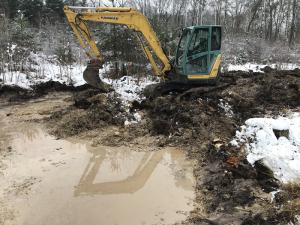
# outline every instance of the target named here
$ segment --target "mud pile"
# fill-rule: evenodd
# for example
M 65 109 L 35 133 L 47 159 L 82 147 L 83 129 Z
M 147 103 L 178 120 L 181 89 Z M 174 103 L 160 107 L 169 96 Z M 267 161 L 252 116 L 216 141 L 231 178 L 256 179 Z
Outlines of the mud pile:
M 46 81 L 48 82 L 41 83 L 34 85 L 31 86 L 30 89 L 26 89 L 18 86 L 0 85 L 0 98 L 2 98 L 12 102 L 24 101 L 36 98 L 41 97 L 51 92 L 76 92 L 92 88 L 88 85 L 83 85 L 75 87 L 75 86 L 64 84 L 61 83 L 56 81 Z
M 57 112 L 53 113 L 49 119 L 50 124 L 52 124 L 52 133 L 59 137 L 64 137 L 76 135 L 81 133 L 87 131 L 95 129 L 102 129 L 110 125 L 122 126 L 128 115 L 124 108 L 120 99 L 117 95 L 113 93 L 107 94 L 102 93 L 96 89 L 89 89 L 75 93 L 70 100 L 74 102 L 72 106 L 67 108 L 62 111 Z
M 148 98 L 135 108 L 146 111 L 147 117 L 150 121 L 149 130 L 153 135 L 165 135 L 168 139 L 167 143 L 176 143 L 185 145 L 189 143 L 193 145 L 197 143 L 210 142 L 218 139 L 225 140 L 232 137 L 236 129 L 247 119 L 251 117 L 264 115 L 270 113 L 279 113 L 289 109 L 294 109 L 300 107 L 300 70 L 298 69 L 291 71 L 279 71 L 269 68 L 265 68 L 266 73 L 241 72 L 241 71 L 223 73 L 217 86 L 206 86 L 194 88 L 178 93 L 172 93 L 155 98 Z
M 292 109 L 300 106 L 300 70 L 296 69 L 292 71 L 279 71 L 265 68 L 266 73 L 243 73 L 239 72 L 225 73 L 225 77 L 232 77 L 234 80 L 233 85 L 231 85 L 225 90 L 217 94 L 222 98 L 226 100 L 233 108 L 240 118 L 246 119 L 255 115 L 262 115 L 272 111 L 272 113 L 281 112 L 287 109 Z
M 6 99 L 9 101 L 20 101 L 28 99 L 34 98 L 34 93 L 31 92 L 26 89 L 22 88 L 18 86 L 12 86 L 4 85 L 0 85 L 0 98 L 5 99 Z
M 152 135 L 162 135 L 165 137 L 164 142 L 166 143 L 161 142 L 161 144 L 168 144 L 185 146 L 188 145 L 195 147 L 202 146 L 211 142 L 214 140 L 226 140 L 235 134 L 235 120 L 224 115 L 224 111 L 218 106 L 218 102 L 213 99 L 211 100 L 199 98 L 198 99 L 178 100 L 176 96 L 169 95 L 160 97 L 153 100 L 147 100 L 142 105 L 147 112 L 147 115 L 149 119 L 149 129 Z
M 262 115 L 270 111 L 277 112 L 290 108 L 291 109 L 296 108 L 300 106 L 300 70 L 296 69 L 292 71 L 280 71 L 265 67 L 265 73 L 236 71 L 223 73 L 219 80 L 219 84 L 225 84 L 224 87 L 218 88 L 212 88 L 207 91 L 203 87 L 197 88 L 181 93 L 180 98 L 185 99 L 207 98 L 210 99 L 222 99 L 229 103 L 237 117 L 241 119 L 245 119 L 255 115 Z
M 54 114 L 51 118 L 55 120 L 53 124 L 60 123 L 55 132 L 56 135 L 63 136 L 75 135 L 88 130 L 96 129 L 110 125 L 118 126 L 120 134 L 113 140 L 129 141 L 147 134 L 160 137 L 158 145 L 169 145 L 188 146 L 194 148 L 205 148 L 213 141 L 221 140 L 225 142 L 232 138 L 237 128 L 248 118 L 273 113 L 278 113 L 290 109 L 300 107 L 300 70 L 286 71 L 277 71 L 265 67 L 265 73 L 243 72 L 229 72 L 222 74 L 218 85 L 197 87 L 185 91 L 168 93 L 155 98 L 149 97 L 140 103 L 134 102 L 130 108 L 124 108 L 119 97 L 115 92 L 103 93 L 94 89 L 81 90 L 70 88 L 74 93 L 73 106 L 62 112 Z M 133 123 L 128 126 L 123 125 L 125 121 L 132 121 L 134 112 L 138 112 L 143 115 L 142 122 Z M 51 90 L 51 88 L 38 87 L 34 90 Z M 55 91 L 63 88 L 54 86 Z M 108 135 L 107 139 L 111 139 Z

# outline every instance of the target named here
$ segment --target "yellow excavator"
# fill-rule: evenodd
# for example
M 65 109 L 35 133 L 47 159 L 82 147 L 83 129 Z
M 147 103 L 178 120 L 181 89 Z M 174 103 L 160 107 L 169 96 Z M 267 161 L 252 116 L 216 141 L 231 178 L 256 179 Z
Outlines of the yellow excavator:
M 176 55 L 172 63 L 163 50 L 157 36 L 147 18 L 141 13 L 133 8 L 121 7 L 87 7 L 65 6 L 64 11 L 68 21 L 78 39 L 80 44 L 85 51 L 89 59 L 88 65 L 83 74 L 85 81 L 92 86 L 97 88 L 104 89 L 105 85 L 99 77 L 99 70 L 104 63 L 103 57 L 99 50 L 87 24 L 88 21 L 111 24 L 124 25 L 135 32 L 147 59 L 149 60 L 155 75 L 160 76 L 163 80 L 168 81 L 175 82 L 180 85 L 206 83 L 215 82 L 220 72 L 221 60 L 221 27 L 213 25 L 195 26 L 187 27 L 182 30 L 182 34 L 176 51 Z

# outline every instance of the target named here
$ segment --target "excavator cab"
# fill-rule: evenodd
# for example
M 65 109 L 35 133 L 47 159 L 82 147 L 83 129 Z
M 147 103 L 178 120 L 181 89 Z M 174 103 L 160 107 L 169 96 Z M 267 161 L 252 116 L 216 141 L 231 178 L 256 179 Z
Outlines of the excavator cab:
M 171 75 L 171 80 L 173 80 L 192 83 L 204 81 L 215 80 L 218 74 L 220 66 L 221 60 L 221 26 L 194 26 L 192 27 L 188 27 L 183 30 L 177 49 L 175 60 L 173 67 L 175 73 Z

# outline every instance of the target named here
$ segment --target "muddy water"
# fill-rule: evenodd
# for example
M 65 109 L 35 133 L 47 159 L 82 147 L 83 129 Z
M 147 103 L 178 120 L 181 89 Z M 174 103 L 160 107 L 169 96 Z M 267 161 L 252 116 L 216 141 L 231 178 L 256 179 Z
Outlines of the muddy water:
M 1 135 L 1 147 L 11 149 L 10 155 L 1 159 L 6 166 L 1 168 L 2 173 L 0 183 L 0 201 L 4 202 L 6 207 L 13 211 L 13 217 L 9 217 L 4 224 L 45 225 L 80 225 L 84 224 L 93 225 L 126 224 L 130 225 L 141 224 L 171 224 L 184 220 L 193 208 L 194 190 L 194 181 L 191 162 L 187 161 L 182 151 L 170 148 L 149 152 L 137 152 L 132 149 L 121 147 L 92 147 L 88 144 L 77 140 L 57 140 L 52 136 L 48 135 L 44 130 L 36 125 L 27 123 L 13 124 L 2 120 L 0 131 Z

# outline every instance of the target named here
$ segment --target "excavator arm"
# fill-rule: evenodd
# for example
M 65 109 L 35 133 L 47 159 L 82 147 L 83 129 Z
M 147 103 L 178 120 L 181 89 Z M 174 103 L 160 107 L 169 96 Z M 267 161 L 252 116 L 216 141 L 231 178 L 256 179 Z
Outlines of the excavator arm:
M 142 48 L 147 58 L 151 64 L 155 74 L 161 77 L 171 70 L 171 65 L 169 60 L 163 50 L 157 37 L 148 20 L 144 15 L 132 8 L 98 7 L 79 7 L 65 6 L 64 9 L 65 14 L 72 28 L 78 39 L 80 44 L 86 52 L 87 56 L 91 59 L 91 63 L 94 68 L 94 72 L 100 68 L 104 62 L 104 60 L 96 44 L 95 40 L 92 36 L 86 22 L 90 21 L 113 24 L 124 25 L 136 32 Z M 162 64 L 162 66 L 158 66 L 149 48 L 150 47 Z M 145 44 L 139 34 L 143 34 L 142 35 L 147 44 Z

